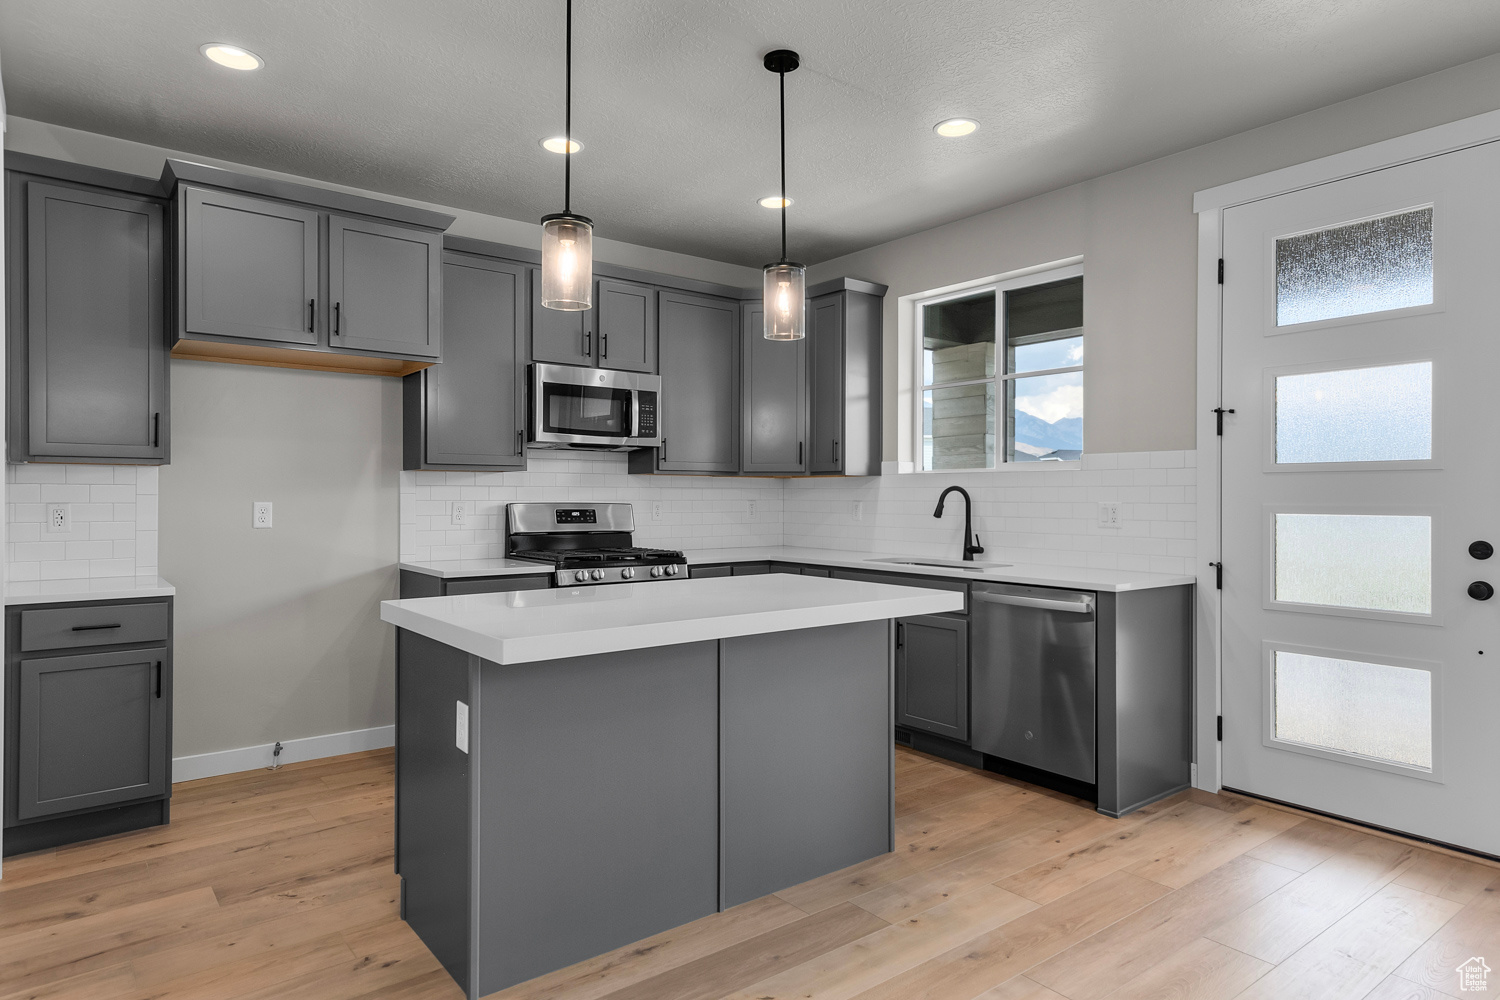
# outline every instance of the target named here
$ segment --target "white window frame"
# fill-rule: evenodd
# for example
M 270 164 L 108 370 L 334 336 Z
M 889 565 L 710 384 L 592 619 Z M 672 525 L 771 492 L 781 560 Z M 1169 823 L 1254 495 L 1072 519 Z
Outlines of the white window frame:
M 913 472 L 925 473 L 991 472 L 1009 469 L 1078 469 L 1082 461 L 1016 461 L 1009 459 L 1008 407 L 1004 398 L 1005 383 L 1018 379 L 1085 371 L 1085 364 L 1017 373 L 1003 372 L 1006 334 L 1004 319 L 1004 293 L 1069 279 L 1085 277 L 1084 266 L 1080 262 L 1027 271 L 1017 276 L 1004 279 L 989 279 L 913 296 L 909 300 L 913 306 L 912 369 Z M 994 293 L 996 314 L 996 372 L 990 376 L 930 384 L 925 381 L 923 319 L 925 306 L 975 297 L 986 293 Z M 996 456 L 994 466 L 936 470 L 925 468 L 926 446 L 924 420 L 925 393 L 930 390 L 994 384 L 996 396 L 995 419 Z M 1085 400 L 1087 400 L 1086 373 L 1083 377 Z M 1083 337 L 1087 343 L 1086 325 Z

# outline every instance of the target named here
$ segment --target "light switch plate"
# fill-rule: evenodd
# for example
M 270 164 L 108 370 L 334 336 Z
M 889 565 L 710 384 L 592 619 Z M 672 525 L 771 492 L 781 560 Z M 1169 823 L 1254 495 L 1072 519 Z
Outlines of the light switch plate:
M 459 750 L 465 753 L 469 753 L 469 706 L 461 701 L 456 701 L 456 745 Z
M 757 518 L 758 508 L 758 502 L 754 499 L 747 500 L 747 519 L 754 522 Z
M 252 515 L 252 527 L 256 529 L 268 529 L 273 527 L 273 506 L 271 501 L 254 501 Z
M 863 518 L 863 501 L 857 500 L 852 502 L 851 509 L 851 516 L 853 521 L 857 522 L 861 522 Z

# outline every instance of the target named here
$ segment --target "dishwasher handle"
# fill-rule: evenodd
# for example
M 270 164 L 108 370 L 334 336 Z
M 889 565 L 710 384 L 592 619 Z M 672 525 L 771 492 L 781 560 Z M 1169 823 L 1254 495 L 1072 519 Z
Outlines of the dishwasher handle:
M 983 602 L 1072 613 L 1089 614 L 1094 610 L 1093 598 L 1086 596 L 1080 601 L 1067 601 L 988 592 L 975 590 L 973 594 L 974 598 Z

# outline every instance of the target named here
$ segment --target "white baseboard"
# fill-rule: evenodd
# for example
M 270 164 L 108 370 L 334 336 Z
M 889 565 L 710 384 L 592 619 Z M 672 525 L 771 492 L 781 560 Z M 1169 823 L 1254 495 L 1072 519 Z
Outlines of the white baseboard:
M 335 756 L 394 745 L 394 726 L 389 725 L 365 729 L 282 741 L 281 764 Z M 274 743 L 174 758 L 172 772 L 173 783 L 269 767 L 273 759 Z

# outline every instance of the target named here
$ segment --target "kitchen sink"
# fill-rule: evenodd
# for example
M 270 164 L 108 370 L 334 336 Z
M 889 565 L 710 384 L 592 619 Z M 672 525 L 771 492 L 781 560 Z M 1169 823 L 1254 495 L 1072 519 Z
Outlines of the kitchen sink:
M 984 572 L 991 569 L 1006 567 L 1013 564 L 993 562 L 967 562 L 955 560 L 927 560 L 911 558 L 871 558 L 867 562 L 901 565 L 932 567 L 954 569 L 970 572 Z

